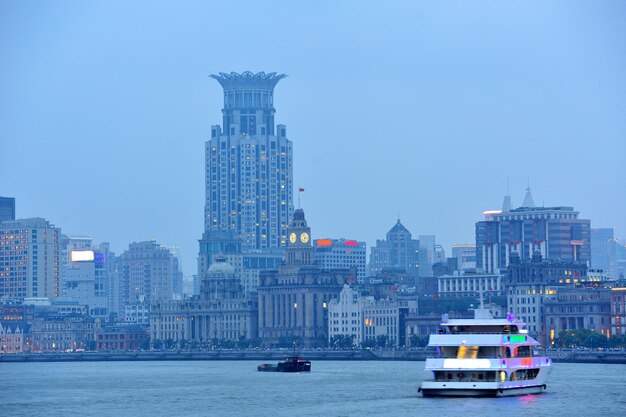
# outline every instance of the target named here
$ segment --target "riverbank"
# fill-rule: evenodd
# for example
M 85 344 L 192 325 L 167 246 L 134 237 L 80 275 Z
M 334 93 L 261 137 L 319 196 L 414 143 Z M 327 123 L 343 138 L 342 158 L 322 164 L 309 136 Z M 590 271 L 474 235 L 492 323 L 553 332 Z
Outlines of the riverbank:
M 242 360 L 273 361 L 282 360 L 292 352 L 284 350 L 215 350 L 211 351 L 185 351 L 111 352 L 50 353 L 0 354 L 0 362 L 70 362 L 93 361 L 173 361 Z M 427 350 L 302 350 L 297 353 L 309 360 L 341 360 L 368 361 L 375 360 L 398 361 L 422 361 L 432 354 Z M 562 351 L 548 351 L 547 355 L 556 363 L 591 363 L 626 364 L 626 351 L 594 351 L 564 350 Z

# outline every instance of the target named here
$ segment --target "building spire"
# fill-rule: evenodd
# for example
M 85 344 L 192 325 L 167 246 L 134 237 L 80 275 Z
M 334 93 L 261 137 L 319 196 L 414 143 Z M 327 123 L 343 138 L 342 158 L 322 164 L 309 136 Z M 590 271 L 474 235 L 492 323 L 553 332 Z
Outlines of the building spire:
M 535 207 L 535 204 L 531 194 L 531 188 L 529 187 L 527 187 L 525 197 L 521 207 L 525 207 L 530 208 Z

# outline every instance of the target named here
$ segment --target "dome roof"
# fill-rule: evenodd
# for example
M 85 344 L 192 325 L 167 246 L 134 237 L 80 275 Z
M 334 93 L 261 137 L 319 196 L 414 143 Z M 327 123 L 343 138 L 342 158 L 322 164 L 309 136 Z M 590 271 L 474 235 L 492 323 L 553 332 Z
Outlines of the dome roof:
M 206 272 L 210 275 L 222 275 L 231 274 L 231 275 L 235 273 L 235 268 L 231 264 L 226 261 L 226 258 L 222 257 L 217 257 L 219 258 L 215 258 L 214 263 L 211 264 Z

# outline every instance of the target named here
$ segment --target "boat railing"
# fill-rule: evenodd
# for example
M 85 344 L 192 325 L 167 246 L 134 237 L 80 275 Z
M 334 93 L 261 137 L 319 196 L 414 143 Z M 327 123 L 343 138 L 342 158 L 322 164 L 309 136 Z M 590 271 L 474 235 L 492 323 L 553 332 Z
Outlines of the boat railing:
M 450 331 L 451 332 L 440 332 L 436 334 L 443 335 L 457 335 L 461 334 L 466 335 L 466 334 L 473 335 L 504 335 L 527 335 L 527 333 L 511 332 L 462 332 L 458 331 L 454 332 Z
M 474 357 L 460 358 L 457 355 L 454 354 L 450 355 L 435 355 L 428 357 L 435 359 L 509 359 L 522 358 L 541 357 L 545 355 L 516 356 L 512 356 L 492 355 L 478 355 Z

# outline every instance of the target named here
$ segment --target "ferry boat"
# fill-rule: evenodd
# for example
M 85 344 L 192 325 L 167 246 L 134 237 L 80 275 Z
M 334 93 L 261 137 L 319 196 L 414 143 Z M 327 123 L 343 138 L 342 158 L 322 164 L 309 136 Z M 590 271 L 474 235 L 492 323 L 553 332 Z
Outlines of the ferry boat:
M 516 319 L 512 313 L 507 314 L 506 319 L 494 319 L 489 309 L 483 308 L 481 296 L 481 305 L 479 309 L 474 310 L 475 319 L 448 319 L 447 315 L 443 315 L 439 333 L 430 336 L 429 346 L 435 349 L 436 355 L 426 360 L 425 369 L 432 372 L 432 378 L 424 380 L 418 391 L 425 397 L 444 396 L 508 396 L 540 393 L 546 390 L 546 381 L 552 369 L 551 359 L 538 353 L 539 343 L 529 336 L 524 323 Z

